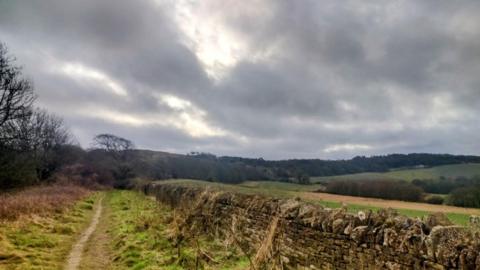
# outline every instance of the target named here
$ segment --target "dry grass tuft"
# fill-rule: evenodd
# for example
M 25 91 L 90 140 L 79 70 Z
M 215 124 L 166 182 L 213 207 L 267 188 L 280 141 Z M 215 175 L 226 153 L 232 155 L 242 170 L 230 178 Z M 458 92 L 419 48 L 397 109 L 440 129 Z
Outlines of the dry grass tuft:
M 13 221 L 25 216 L 36 216 L 34 215 L 46 216 L 55 213 L 60 213 L 66 208 L 73 205 L 78 200 L 88 195 L 91 191 L 83 187 L 72 185 L 68 185 L 52 184 L 54 185 L 32 187 L 24 190 L 11 193 L 0 194 L 0 221 Z
M 277 229 L 277 228 L 279 221 L 279 217 L 277 216 L 276 215 L 270 224 L 267 230 L 267 234 L 265 238 L 258 249 L 254 259 L 253 264 L 254 265 L 253 269 L 258 269 L 264 263 L 268 256 L 272 254 L 272 248 Z

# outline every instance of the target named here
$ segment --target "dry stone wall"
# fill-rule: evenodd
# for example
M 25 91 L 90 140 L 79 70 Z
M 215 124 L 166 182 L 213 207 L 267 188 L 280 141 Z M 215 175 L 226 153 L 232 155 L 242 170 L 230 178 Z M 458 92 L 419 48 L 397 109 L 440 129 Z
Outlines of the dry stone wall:
M 144 187 L 145 194 L 156 196 L 158 201 L 168 204 L 185 214 L 185 226 L 191 233 L 206 234 L 224 239 L 241 248 L 251 258 L 252 264 L 257 265 L 257 269 L 267 266 L 282 269 L 480 269 L 480 253 L 479 234 L 469 229 L 452 225 L 440 215 L 431 216 L 426 220 L 414 219 L 401 216 L 390 210 L 382 210 L 377 213 L 372 212 L 353 214 L 347 213 L 346 209 L 326 209 L 320 206 L 295 200 L 276 199 L 257 196 L 225 192 L 204 188 L 189 187 L 166 184 L 153 183 Z

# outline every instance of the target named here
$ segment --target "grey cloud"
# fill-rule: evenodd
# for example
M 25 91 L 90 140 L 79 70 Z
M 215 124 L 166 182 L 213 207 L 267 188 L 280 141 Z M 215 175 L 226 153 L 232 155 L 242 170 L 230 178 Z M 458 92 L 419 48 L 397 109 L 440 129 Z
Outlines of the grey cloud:
M 215 17 L 215 22 L 222 25 L 248 46 L 248 52 L 216 82 L 209 77 L 193 49 L 184 43 L 188 38 L 174 17 L 175 1 L 164 1 L 157 5 L 154 1 L 71 1 L 50 0 L 46 1 L 1 1 L 0 6 L 0 39 L 6 42 L 35 82 L 41 105 L 64 116 L 84 145 L 96 133 L 108 131 L 132 138 L 142 147 L 182 152 L 191 150 L 208 151 L 220 154 L 282 158 L 305 157 L 342 158 L 360 154 L 379 154 L 393 152 L 444 152 L 480 154 L 476 136 L 480 131 L 480 124 L 476 117 L 480 100 L 479 60 L 480 20 L 477 15 L 480 10 L 479 1 L 357 1 L 309 1 L 295 2 L 266 0 L 245 2 L 213 0 L 201 1 L 208 7 L 192 14 L 204 18 Z M 142 117 L 174 114 L 176 110 L 158 102 L 157 94 L 170 94 L 189 101 L 206 114 L 203 120 L 208 124 L 226 131 L 228 135 L 205 138 L 193 137 L 174 127 L 147 125 L 134 128 L 127 125 L 76 114 L 75 110 L 90 106 Z M 94 81 L 73 80 L 64 74 L 51 72 L 45 66 L 48 59 L 60 62 L 78 63 L 102 72 L 128 90 L 127 98 L 112 94 Z M 372 148 L 327 153 L 323 150 L 330 145 L 368 145 Z M 255 59 L 253 55 L 269 55 Z

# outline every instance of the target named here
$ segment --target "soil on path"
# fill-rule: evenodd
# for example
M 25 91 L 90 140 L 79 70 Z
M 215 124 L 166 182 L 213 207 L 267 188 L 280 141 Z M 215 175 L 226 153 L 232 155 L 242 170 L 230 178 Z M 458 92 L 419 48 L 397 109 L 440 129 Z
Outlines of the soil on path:
M 82 254 L 86 244 L 89 239 L 94 231 L 95 231 L 101 216 L 103 208 L 102 204 L 103 198 L 100 198 L 97 204 L 95 212 L 91 222 L 87 229 L 81 234 L 80 239 L 76 242 L 71 251 L 68 257 L 67 263 L 64 270 L 77 270 L 79 266 L 80 262 L 82 258 Z
M 112 263 L 113 261 L 111 251 L 112 248 L 111 243 L 111 236 L 109 232 L 111 228 L 110 222 L 112 213 L 108 200 L 104 201 L 104 206 L 103 213 L 100 218 L 97 228 L 92 235 L 87 243 L 86 243 L 81 262 L 78 269 L 81 270 L 102 269 L 104 270 L 108 269 L 112 269 Z

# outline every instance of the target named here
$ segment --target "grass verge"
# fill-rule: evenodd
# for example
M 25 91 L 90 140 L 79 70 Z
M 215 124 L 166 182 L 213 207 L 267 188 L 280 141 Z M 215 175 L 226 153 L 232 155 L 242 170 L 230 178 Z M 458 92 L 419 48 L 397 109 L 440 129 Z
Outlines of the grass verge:
M 248 267 L 248 260 L 240 255 L 236 249 L 225 245 L 217 240 L 204 238 L 190 239 L 185 236 L 180 242 L 175 234 L 175 213 L 169 208 L 158 203 L 151 198 L 132 191 L 111 191 L 106 198 L 106 208 L 110 211 L 109 226 L 109 233 L 112 239 L 111 246 L 113 262 L 111 266 L 112 269 L 244 269 Z
M 64 205 L 53 207 L 48 211 L 41 211 L 39 215 L 30 214 L 24 215 L 12 221 L 4 221 L 0 223 L 0 269 L 62 269 L 67 256 L 78 235 L 88 224 L 92 214 L 93 206 L 98 197 L 98 193 L 91 194 L 75 202 L 70 200 L 66 201 Z M 51 194 L 58 199 L 58 194 Z

